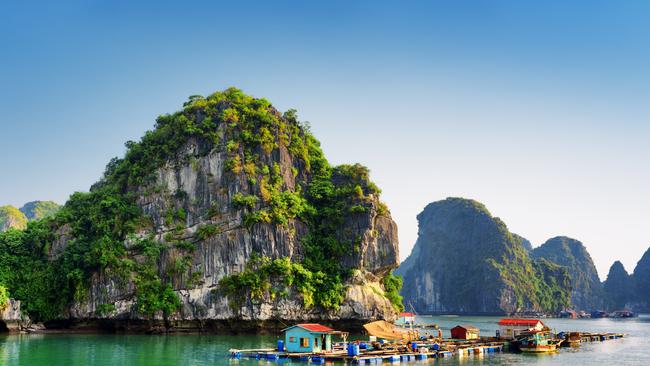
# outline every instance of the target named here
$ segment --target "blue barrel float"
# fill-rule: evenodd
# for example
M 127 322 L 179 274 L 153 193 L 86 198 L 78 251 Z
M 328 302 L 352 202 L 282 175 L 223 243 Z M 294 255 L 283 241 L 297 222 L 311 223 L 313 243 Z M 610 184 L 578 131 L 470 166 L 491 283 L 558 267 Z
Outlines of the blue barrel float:
M 360 346 L 355 344 L 349 344 L 347 348 L 348 354 L 348 356 L 356 356 L 360 355 Z
M 282 340 L 278 340 L 277 343 L 277 348 L 279 352 L 283 352 L 284 350 L 284 341 Z

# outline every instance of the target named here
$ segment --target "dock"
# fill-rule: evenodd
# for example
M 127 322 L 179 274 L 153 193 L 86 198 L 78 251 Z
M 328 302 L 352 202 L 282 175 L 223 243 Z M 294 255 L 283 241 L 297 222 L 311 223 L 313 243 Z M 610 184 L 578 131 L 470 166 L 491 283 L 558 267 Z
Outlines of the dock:
M 315 363 L 338 362 L 353 364 L 394 363 L 406 362 L 433 358 L 468 357 L 482 356 L 487 354 L 505 352 L 517 352 L 510 342 L 496 339 L 492 337 L 468 341 L 449 339 L 445 339 L 440 342 L 418 341 L 412 342 L 408 345 L 402 344 L 386 344 L 380 349 L 373 349 L 369 342 L 349 343 L 339 343 L 333 344 L 333 350 L 328 352 L 318 352 L 306 353 L 279 351 L 271 348 L 261 349 L 232 349 L 228 352 L 233 359 L 248 358 L 272 361 L 290 360 Z M 625 334 L 617 333 L 565 332 L 566 337 L 572 334 L 575 341 L 575 336 L 579 334 L 579 342 L 571 346 L 579 346 L 579 343 L 598 342 L 623 338 Z M 351 355 L 348 348 L 352 344 L 360 348 L 357 354 Z

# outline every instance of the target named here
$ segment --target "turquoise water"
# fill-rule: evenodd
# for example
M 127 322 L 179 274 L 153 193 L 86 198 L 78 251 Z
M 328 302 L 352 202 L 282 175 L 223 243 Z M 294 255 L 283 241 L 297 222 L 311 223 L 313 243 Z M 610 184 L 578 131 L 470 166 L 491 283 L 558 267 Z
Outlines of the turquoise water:
M 279 364 L 288 365 L 305 365 L 307 363 L 241 359 L 235 360 L 228 359 L 229 348 L 269 348 L 275 346 L 277 337 L 241 335 L 234 336 L 214 335 L 116 335 L 94 334 L 49 334 L 0 335 L 0 365 L 221 365 L 243 366 Z M 401 364 L 416 365 L 569 365 L 650 365 L 650 315 L 631 319 L 604 319 L 584 320 L 544 319 L 545 323 L 559 331 L 623 332 L 629 334 L 629 338 L 584 344 L 578 349 L 563 349 L 556 354 L 534 355 L 499 353 L 468 357 L 421 361 L 414 361 Z M 422 317 L 419 321 L 439 323 L 448 337 L 450 328 L 458 324 L 472 324 L 480 328 L 483 335 L 493 335 L 497 327 L 498 317 Z

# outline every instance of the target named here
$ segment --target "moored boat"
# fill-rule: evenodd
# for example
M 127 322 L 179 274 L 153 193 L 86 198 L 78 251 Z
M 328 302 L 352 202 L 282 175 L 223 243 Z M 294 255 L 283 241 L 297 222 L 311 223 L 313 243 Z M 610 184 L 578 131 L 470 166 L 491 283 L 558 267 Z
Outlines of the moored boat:
M 606 312 L 602 310 L 596 310 L 591 313 L 591 318 L 594 319 L 600 318 L 604 318 L 608 317 L 609 314 Z
M 632 318 L 637 316 L 634 312 L 627 310 L 618 310 L 620 311 L 616 311 L 608 316 L 615 318 Z
M 541 331 L 533 331 L 520 334 L 516 339 L 517 345 L 522 352 L 531 353 L 544 353 L 556 351 L 559 346 L 563 341 L 562 339 L 558 339 L 554 337 L 553 333 L 547 330 Z
M 580 346 L 581 341 L 582 337 L 580 332 L 569 332 L 567 333 L 563 332 L 559 334 L 558 333 L 558 337 L 565 340 L 561 344 L 562 347 L 576 347 Z

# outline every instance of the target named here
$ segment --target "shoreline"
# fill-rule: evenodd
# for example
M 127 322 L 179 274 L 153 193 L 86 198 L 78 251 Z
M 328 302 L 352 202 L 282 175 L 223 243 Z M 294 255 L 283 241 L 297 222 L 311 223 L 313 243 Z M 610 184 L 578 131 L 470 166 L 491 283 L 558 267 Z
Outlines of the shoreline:
M 42 325 L 30 326 L 21 326 L 0 334 L 145 334 L 203 334 L 226 335 L 274 335 L 281 334 L 281 330 L 297 323 L 315 322 L 354 333 L 361 333 L 366 320 L 325 321 L 321 320 L 270 320 L 262 321 L 240 320 L 212 320 L 174 321 L 152 320 L 125 320 L 88 319 L 86 320 L 63 320 L 49 321 Z

